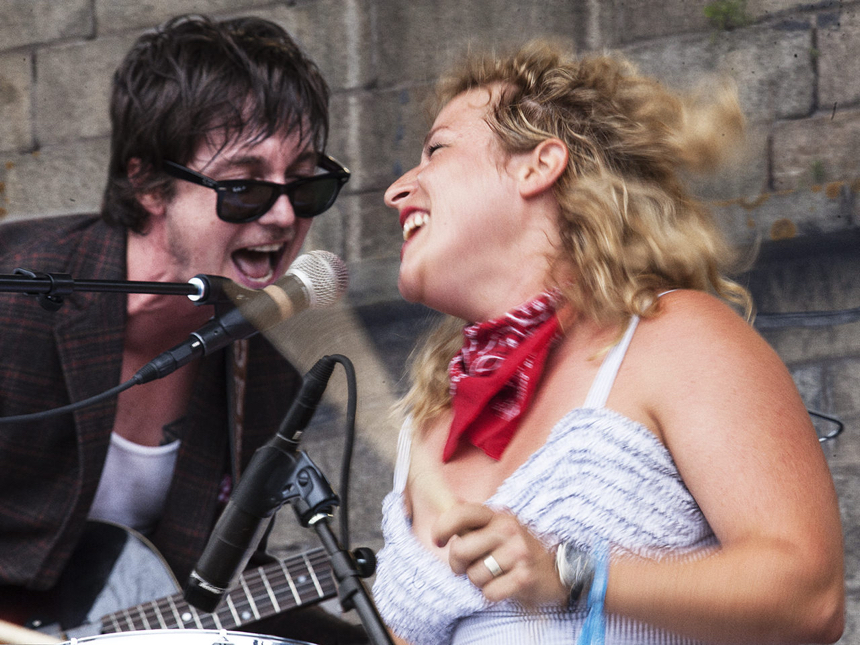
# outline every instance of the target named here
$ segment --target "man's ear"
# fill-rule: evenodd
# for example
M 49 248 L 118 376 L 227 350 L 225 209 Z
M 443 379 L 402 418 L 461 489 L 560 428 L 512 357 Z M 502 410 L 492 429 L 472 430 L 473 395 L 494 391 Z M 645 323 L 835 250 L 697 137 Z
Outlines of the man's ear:
M 526 154 L 518 170 L 518 175 L 520 187 L 520 195 L 524 198 L 534 197 L 552 188 L 566 168 L 569 155 L 567 147 L 559 138 L 550 138 L 539 143 L 533 150 Z
M 128 160 L 127 172 L 127 176 L 131 184 L 135 189 L 135 197 L 138 202 L 150 215 L 157 216 L 163 215 L 165 208 L 165 203 L 162 194 L 158 191 L 150 191 L 144 192 L 139 189 L 148 172 L 147 168 L 139 158 L 132 158 Z

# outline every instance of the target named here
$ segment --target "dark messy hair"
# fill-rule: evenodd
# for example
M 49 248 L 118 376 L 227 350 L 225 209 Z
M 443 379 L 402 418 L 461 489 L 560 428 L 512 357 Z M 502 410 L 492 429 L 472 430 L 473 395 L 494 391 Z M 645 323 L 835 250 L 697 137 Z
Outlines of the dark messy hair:
M 140 233 L 145 230 L 149 213 L 136 200 L 136 195 L 154 192 L 170 200 L 174 183 L 161 170 L 165 159 L 186 165 L 203 143 L 225 147 L 241 138 L 255 143 L 279 133 L 298 132 L 302 142 L 310 143 L 316 151 L 323 153 L 328 132 L 328 87 L 314 62 L 307 57 L 282 27 L 261 18 L 247 17 L 216 22 L 204 15 L 177 16 L 153 31 L 141 35 L 114 74 L 110 111 L 112 125 L 111 154 L 101 216 L 110 224 L 123 226 Z M 129 161 L 138 158 L 141 167 L 129 178 Z

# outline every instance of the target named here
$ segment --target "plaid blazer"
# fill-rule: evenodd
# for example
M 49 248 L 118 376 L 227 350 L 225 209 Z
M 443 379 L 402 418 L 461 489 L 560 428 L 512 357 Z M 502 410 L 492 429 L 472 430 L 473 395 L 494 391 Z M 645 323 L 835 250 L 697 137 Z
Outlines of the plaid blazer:
M 115 416 L 115 398 L 73 413 L 36 422 L 0 425 L 0 584 L 46 590 L 56 582 L 82 532 L 100 477 Z M 0 293 L 0 416 L 8 416 L 50 409 L 103 392 L 119 383 L 125 323 L 125 298 L 120 294 L 73 292 L 59 311 L 47 312 L 32 295 Z M 219 486 L 229 467 L 231 453 L 227 419 L 227 349 L 203 358 L 188 409 L 186 426 L 163 516 L 152 538 L 179 580 L 186 579 L 202 551 L 218 513 Z M 125 230 L 111 228 L 92 215 L 12 222 L 0 227 L 0 274 L 11 274 L 17 266 L 39 272 L 63 272 L 77 279 L 123 280 L 125 276 Z M 248 370 L 244 406 L 244 430 L 234 449 L 241 463 L 246 464 L 256 449 L 273 436 L 302 378 L 261 335 L 248 341 Z

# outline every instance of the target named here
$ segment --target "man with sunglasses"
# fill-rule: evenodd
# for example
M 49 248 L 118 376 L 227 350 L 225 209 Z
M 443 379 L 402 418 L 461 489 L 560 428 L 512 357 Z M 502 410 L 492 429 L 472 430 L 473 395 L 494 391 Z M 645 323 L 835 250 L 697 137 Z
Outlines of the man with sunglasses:
M 184 282 L 199 273 L 222 275 L 251 290 L 266 287 L 282 275 L 297 256 L 314 218 L 331 207 L 350 173 L 324 151 L 328 128 L 328 87 L 316 68 L 281 27 L 265 20 L 245 17 L 217 23 L 203 16 L 182 16 L 139 38 L 113 76 L 111 155 L 101 217 L 79 216 L 13 223 L 0 227 L 0 273 L 10 273 L 17 267 L 85 279 Z M 41 422 L 4 425 L 0 430 L 0 607 L 32 591 L 69 590 L 75 583 L 67 567 L 89 535 L 92 519 L 122 523 L 144 534 L 155 544 L 180 582 L 186 581 L 233 486 L 255 450 L 274 434 L 300 382 L 300 375 L 259 335 L 182 368 L 167 377 L 123 392 L 118 398 Z M 182 341 L 213 313 L 177 296 L 74 293 L 56 313 L 45 312 L 34 299 L 0 294 L 0 416 L 31 413 L 82 400 L 125 381 L 154 356 Z M 244 628 L 322 643 L 361 642 L 361 630 L 331 620 L 313 609 L 283 614 L 279 627 L 251 623 Z

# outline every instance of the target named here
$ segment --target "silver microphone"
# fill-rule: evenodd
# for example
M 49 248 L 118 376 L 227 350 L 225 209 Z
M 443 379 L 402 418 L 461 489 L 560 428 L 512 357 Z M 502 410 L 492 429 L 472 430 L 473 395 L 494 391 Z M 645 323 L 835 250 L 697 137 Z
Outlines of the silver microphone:
M 224 281 L 222 289 L 236 306 L 216 316 L 205 325 L 191 334 L 187 340 L 164 352 L 141 368 L 133 378 L 137 384 L 142 384 L 165 376 L 195 359 L 218 350 L 237 340 L 244 339 L 269 328 L 306 309 L 330 306 L 344 294 L 348 285 L 348 271 L 342 260 L 330 252 L 320 250 L 310 252 L 297 258 L 284 276 L 271 285 L 259 290 L 249 289 L 228 280 Z M 203 279 L 195 278 L 190 281 L 200 288 Z
M 314 309 L 330 306 L 346 292 L 348 285 L 348 271 L 343 261 L 333 253 L 321 249 L 303 255 L 296 259 L 285 275 L 272 284 L 259 290 L 245 288 L 230 281 L 224 287 L 224 292 L 238 308 L 243 317 L 260 332 L 306 309 Z

